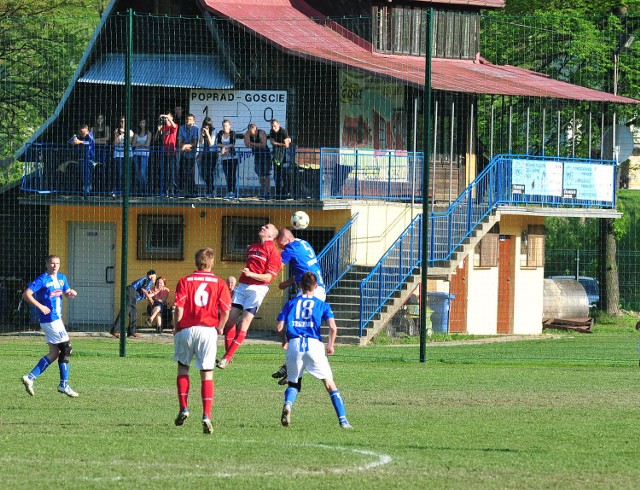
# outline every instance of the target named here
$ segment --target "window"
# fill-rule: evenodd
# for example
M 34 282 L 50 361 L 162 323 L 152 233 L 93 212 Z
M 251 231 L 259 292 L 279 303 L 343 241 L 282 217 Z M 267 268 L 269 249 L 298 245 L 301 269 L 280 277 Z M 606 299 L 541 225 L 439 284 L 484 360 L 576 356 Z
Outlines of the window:
M 520 264 L 522 268 L 533 268 L 544 267 L 544 225 L 529 225 L 527 229 L 522 231 L 521 238 L 521 249 L 520 247 L 521 259 Z
M 425 28 L 428 16 L 426 9 L 404 6 L 375 6 L 373 12 L 375 20 L 372 35 L 372 42 L 378 52 L 405 54 L 424 56 L 426 52 Z M 433 19 L 433 41 L 432 52 L 434 57 L 458 59 L 473 59 L 479 51 L 479 22 L 478 13 L 458 11 L 435 11 Z
M 184 219 L 182 215 L 138 215 L 137 251 L 137 260 L 184 260 Z
M 497 267 L 499 259 L 499 225 L 495 224 L 489 231 L 480 241 L 476 246 L 474 252 L 474 267 L 479 268 Z
M 236 261 L 240 262 L 245 261 L 247 246 L 259 240 L 257 235 L 261 227 L 269 222 L 268 217 L 246 217 L 224 216 L 222 226 L 222 251 L 221 256 L 223 261 Z

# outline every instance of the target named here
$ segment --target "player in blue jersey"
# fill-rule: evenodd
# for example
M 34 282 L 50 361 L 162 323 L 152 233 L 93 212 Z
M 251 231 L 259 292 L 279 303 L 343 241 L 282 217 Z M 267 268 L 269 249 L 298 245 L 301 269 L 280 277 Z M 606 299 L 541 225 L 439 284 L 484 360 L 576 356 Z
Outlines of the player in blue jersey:
M 312 246 L 304 240 L 295 238 L 290 230 L 286 228 L 279 229 L 275 242 L 282 251 L 281 256 L 282 264 L 289 264 L 291 277 L 279 284 L 279 289 L 286 289 L 295 283 L 300 288 L 302 275 L 306 272 L 313 272 L 317 278 L 317 287 L 313 295 L 324 302 L 326 298 L 325 285 L 322 276 L 322 272 L 315 252 Z M 301 289 L 298 294 L 302 294 Z
M 157 278 L 155 270 L 149 270 L 145 276 L 128 285 L 127 290 L 127 314 L 129 318 L 129 323 L 127 329 L 127 337 L 139 338 L 141 336 L 137 332 L 137 311 L 136 304 L 141 300 L 150 298 L 149 293 Z M 120 333 L 116 330 L 119 324 L 120 316 L 121 312 L 119 312 L 109 333 L 118 339 Z
M 286 356 L 287 376 L 288 386 L 285 392 L 285 399 L 281 419 L 282 426 L 289 426 L 291 422 L 291 414 L 293 405 L 301 389 L 302 376 L 305 370 L 312 376 L 323 381 L 326 389 L 329 394 L 341 428 L 346 429 L 352 428 L 347 419 L 343 399 L 333 379 L 333 375 L 326 355 L 334 354 L 334 344 L 337 332 L 334 316 L 329 304 L 315 297 L 313 293 L 317 286 L 317 277 L 311 272 L 305 272 L 301 279 L 302 294 L 287 302 L 285 306 L 278 316 L 278 323 L 277 328 L 286 338 L 288 345 Z M 323 320 L 327 321 L 330 330 L 329 339 L 326 349 L 326 354 L 320 331 L 321 324 Z
M 301 295 L 300 283 L 302 276 L 305 272 L 313 272 L 317 278 L 317 285 L 313 296 L 325 302 L 326 296 L 325 285 L 323 279 L 322 272 L 315 252 L 312 246 L 304 240 L 295 238 L 290 230 L 286 228 L 279 229 L 275 242 L 282 251 L 281 256 L 283 265 L 289 263 L 289 270 L 291 277 L 279 284 L 279 288 L 283 290 L 288 288 L 295 283 L 299 288 L 298 294 Z M 284 364 L 271 376 L 276 379 L 280 378 L 278 384 L 282 385 L 286 384 L 286 364 Z
M 39 361 L 29 374 L 22 377 L 22 381 L 28 394 L 34 396 L 34 382 L 47 368 L 57 358 L 60 374 L 60 383 L 58 387 L 58 391 L 70 397 L 79 397 L 77 393 L 68 384 L 69 366 L 69 360 L 72 350 L 70 340 L 62 320 L 62 295 L 72 300 L 78 293 L 71 288 L 65 275 L 59 272 L 60 264 L 60 258 L 56 255 L 49 255 L 46 261 L 46 272 L 34 280 L 23 293 L 23 299 L 28 303 L 34 306 L 38 311 L 40 325 L 45 334 L 45 340 L 49 347 L 49 353 L 43 357 Z

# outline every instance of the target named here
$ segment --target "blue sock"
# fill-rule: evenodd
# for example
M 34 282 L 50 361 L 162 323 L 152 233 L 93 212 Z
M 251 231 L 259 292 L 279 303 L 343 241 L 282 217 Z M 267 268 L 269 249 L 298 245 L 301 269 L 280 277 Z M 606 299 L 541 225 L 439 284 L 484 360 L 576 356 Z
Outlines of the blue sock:
M 47 356 L 43 356 L 36 365 L 28 375 L 31 380 L 34 380 L 44 372 L 51 363 Z
M 60 375 L 60 387 L 64 387 L 68 386 L 69 364 L 70 363 L 64 362 L 59 362 L 58 365 L 59 365 Z
M 299 393 L 297 389 L 289 386 L 285 391 L 285 405 L 289 404 L 292 406 L 296 399 Z
M 344 403 L 339 390 L 335 390 L 330 392 L 331 400 L 337 415 L 341 423 L 347 422 L 346 413 Z

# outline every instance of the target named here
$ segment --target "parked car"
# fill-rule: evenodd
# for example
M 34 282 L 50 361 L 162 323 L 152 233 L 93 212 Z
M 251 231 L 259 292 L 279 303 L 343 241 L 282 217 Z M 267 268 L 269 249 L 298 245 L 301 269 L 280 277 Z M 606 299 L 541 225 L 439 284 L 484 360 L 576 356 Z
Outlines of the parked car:
M 588 298 L 590 308 L 596 307 L 599 302 L 599 283 L 595 278 L 583 276 L 579 276 L 578 281 L 584 288 Z M 550 276 L 547 278 L 552 280 L 559 279 L 576 279 L 576 276 Z

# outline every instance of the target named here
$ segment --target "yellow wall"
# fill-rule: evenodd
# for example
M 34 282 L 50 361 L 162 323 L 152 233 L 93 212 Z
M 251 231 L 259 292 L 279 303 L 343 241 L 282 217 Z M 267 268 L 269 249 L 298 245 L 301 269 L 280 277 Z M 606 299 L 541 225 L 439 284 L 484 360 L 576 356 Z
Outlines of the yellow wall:
M 213 271 L 222 278 L 232 275 L 238 277 L 245 262 L 220 261 L 222 216 L 266 217 L 277 227 L 290 226 L 290 217 L 292 213 L 290 209 L 222 208 L 130 207 L 128 237 L 128 270 L 127 285 L 142 276 L 150 269 L 154 269 L 160 275 L 166 276 L 168 287 L 173 291 L 179 278 L 194 271 L 194 252 L 200 248 L 208 246 L 213 248 L 217 257 Z M 122 225 L 122 217 L 121 208 L 86 206 L 82 207 L 64 206 L 51 206 L 49 238 L 50 252 L 60 255 L 64 270 L 68 262 L 68 236 L 69 222 L 111 222 L 116 224 L 115 277 L 115 306 L 114 319 L 119 309 L 120 299 L 120 272 Z M 184 215 L 184 260 L 137 260 L 137 224 L 138 216 L 143 214 L 160 215 Z M 253 326 L 262 329 L 271 329 L 275 327 L 275 318 L 282 306 L 285 294 L 276 286 L 285 279 L 285 267 L 279 276 L 272 282 L 270 291 L 254 321 Z M 310 227 L 339 230 L 351 215 L 350 210 L 305 210 L 310 216 Z M 140 314 L 146 312 L 146 304 L 140 302 L 137 307 Z
M 352 242 L 356 248 L 357 265 L 374 266 L 411 221 L 411 209 L 409 204 L 381 203 L 360 205 L 354 204 L 352 208 L 352 213 L 360 213 L 352 233 Z M 422 212 L 422 203 L 414 207 L 414 215 Z

